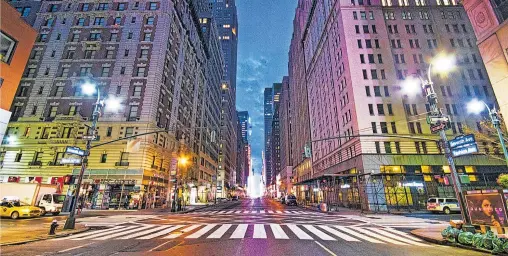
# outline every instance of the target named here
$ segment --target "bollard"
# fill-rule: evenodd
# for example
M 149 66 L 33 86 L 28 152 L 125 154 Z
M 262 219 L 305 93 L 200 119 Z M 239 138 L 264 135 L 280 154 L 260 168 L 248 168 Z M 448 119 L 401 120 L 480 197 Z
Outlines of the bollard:
M 56 228 L 59 226 L 56 219 L 52 221 L 50 228 L 49 235 L 55 235 Z

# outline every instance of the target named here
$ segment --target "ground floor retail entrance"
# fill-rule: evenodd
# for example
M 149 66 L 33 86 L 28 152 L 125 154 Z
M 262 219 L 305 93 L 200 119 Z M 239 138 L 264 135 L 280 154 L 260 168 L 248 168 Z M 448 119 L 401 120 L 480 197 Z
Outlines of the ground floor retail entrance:
M 92 209 L 137 209 L 160 208 L 166 205 L 168 193 L 168 181 L 163 175 L 147 175 L 141 170 L 92 170 L 85 171 L 82 183 L 79 199 L 80 204 L 85 208 Z M 75 185 L 70 185 L 68 192 L 68 196 L 74 196 Z M 73 175 L 77 177 L 80 170 L 73 170 Z
M 311 204 L 326 203 L 330 211 L 338 207 L 343 207 L 380 212 L 425 210 L 428 198 L 437 197 L 454 198 L 455 196 L 449 171 L 438 166 L 430 166 L 422 168 L 414 168 L 410 166 L 399 166 L 398 172 L 393 172 L 393 168 L 389 168 L 380 173 L 374 174 L 365 174 L 352 172 L 348 173 L 322 175 L 313 179 L 297 183 L 293 188 L 294 193 L 301 204 Z M 458 168 L 463 191 L 482 189 L 500 189 L 496 181 L 499 175 L 508 171 L 503 166 L 477 166 L 473 168 L 463 166 Z

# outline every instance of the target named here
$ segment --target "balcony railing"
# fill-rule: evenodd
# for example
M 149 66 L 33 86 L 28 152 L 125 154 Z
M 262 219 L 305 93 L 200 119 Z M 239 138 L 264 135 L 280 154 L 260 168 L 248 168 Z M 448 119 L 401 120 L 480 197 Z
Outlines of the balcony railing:
M 129 166 L 129 162 L 125 161 L 120 161 L 122 162 L 117 162 L 116 161 L 115 166 Z

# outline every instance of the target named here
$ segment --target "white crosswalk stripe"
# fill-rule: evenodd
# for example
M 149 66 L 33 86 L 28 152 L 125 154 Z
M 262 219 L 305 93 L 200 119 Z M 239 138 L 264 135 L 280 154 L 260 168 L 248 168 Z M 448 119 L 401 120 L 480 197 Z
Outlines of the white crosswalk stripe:
M 205 225 L 205 227 L 190 235 L 184 238 L 191 239 L 198 238 L 200 237 L 212 229 L 216 226 L 218 225 L 216 224 L 207 224 L 209 225 Z
M 285 233 L 279 224 L 270 224 L 271 229 L 276 239 L 289 239 L 289 238 Z
M 224 234 L 232 225 L 233 224 L 225 224 L 223 225 L 210 235 L 206 238 L 221 238 Z
M 239 224 L 238 226 L 233 233 L 230 238 L 235 239 L 240 239 L 244 238 L 248 227 L 248 224 Z
M 188 239 L 245 239 L 251 237 L 255 239 L 282 239 L 286 240 L 291 239 L 308 240 L 343 241 L 359 243 L 366 243 L 403 245 L 410 246 L 426 247 L 430 246 L 423 241 L 404 232 L 390 228 L 377 227 L 354 227 L 302 224 L 289 224 L 267 223 L 265 224 L 198 224 L 176 225 L 154 225 L 140 224 L 128 226 L 118 226 L 111 228 L 82 233 L 57 239 L 55 240 L 118 240 L 137 239 L 141 240 L 156 239 L 175 239 L 179 238 Z
M 319 237 L 320 239 L 325 240 L 336 240 L 336 239 L 319 230 L 315 227 L 311 225 L 303 225 L 304 227 L 315 235 Z
M 394 244 L 401 245 L 408 245 L 406 244 L 401 242 L 387 237 L 385 237 L 374 232 L 360 228 L 356 227 L 350 227 L 353 229 L 367 235 L 375 237 L 377 239 Z
M 254 227 L 254 231 L 253 238 L 267 238 L 266 232 L 263 224 L 255 224 Z
M 178 237 L 187 232 L 189 232 L 201 226 L 202 225 L 192 225 L 186 228 L 181 230 L 181 233 L 177 233 L 166 236 L 165 238 L 169 239 L 173 239 Z
M 357 239 L 342 233 L 337 230 L 330 227 L 324 225 L 320 225 L 319 227 L 324 230 L 334 235 L 347 241 L 353 241 L 358 242 L 361 241 Z
M 350 235 L 352 235 L 358 238 L 368 241 L 372 243 L 377 243 L 384 244 L 384 242 L 374 239 L 370 237 L 354 231 L 346 227 L 338 226 L 334 226 L 338 229 Z
M 162 230 L 167 228 L 167 226 L 161 226 L 153 229 L 146 230 L 142 232 L 138 232 L 127 236 L 124 236 L 117 239 L 119 239 L 124 240 L 133 238 L 138 237 L 145 235 Z
M 144 226 L 134 229 L 120 232 L 109 235 L 96 238 L 93 240 L 105 240 L 116 237 L 119 237 L 123 235 L 129 234 L 129 233 L 141 231 L 145 229 L 151 228 L 154 226 L 152 225 L 148 225 Z
M 292 224 L 288 224 L 287 226 L 299 239 L 306 240 L 313 240 L 313 238 L 306 233 L 296 225 Z

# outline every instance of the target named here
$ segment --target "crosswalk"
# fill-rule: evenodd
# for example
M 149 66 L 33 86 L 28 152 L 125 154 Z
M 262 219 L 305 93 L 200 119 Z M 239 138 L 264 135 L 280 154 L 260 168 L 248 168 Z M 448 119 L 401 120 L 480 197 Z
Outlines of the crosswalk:
M 378 227 L 359 227 L 355 226 L 292 224 L 204 224 L 182 225 L 155 225 L 149 224 L 127 225 L 121 225 L 106 229 L 92 231 L 73 235 L 56 239 L 57 240 L 95 240 L 99 241 L 110 240 L 120 240 L 135 239 L 139 240 L 158 239 L 231 239 L 266 239 L 287 240 L 291 239 L 306 240 L 342 241 L 356 243 L 368 243 L 426 247 L 425 242 L 404 232 L 390 228 Z
M 298 211 L 292 210 L 294 211 L 286 210 L 264 210 L 260 209 L 262 210 L 231 210 L 213 211 L 191 212 L 187 214 L 200 215 L 210 215 L 233 214 L 237 215 L 248 214 L 262 215 L 267 214 L 275 214 L 296 215 L 323 215 L 325 214 L 318 212 L 302 211 Z

